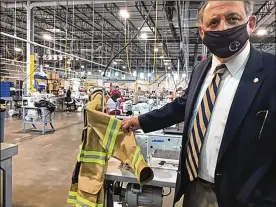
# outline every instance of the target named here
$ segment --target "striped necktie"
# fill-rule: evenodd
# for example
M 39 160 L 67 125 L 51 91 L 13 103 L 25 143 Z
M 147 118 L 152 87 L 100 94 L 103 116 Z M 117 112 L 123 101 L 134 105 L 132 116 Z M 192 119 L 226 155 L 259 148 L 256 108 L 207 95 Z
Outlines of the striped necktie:
M 202 100 L 196 116 L 195 120 L 193 124 L 191 134 L 187 146 L 187 156 L 185 164 L 189 175 L 190 181 L 193 181 L 198 175 L 199 160 L 200 154 L 202 147 L 203 142 L 208 126 L 216 99 L 218 90 L 221 80 L 221 76 L 223 75 L 227 68 L 225 64 L 223 64 L 216 67 L 215 71 L 215 75 L 207 89 Z

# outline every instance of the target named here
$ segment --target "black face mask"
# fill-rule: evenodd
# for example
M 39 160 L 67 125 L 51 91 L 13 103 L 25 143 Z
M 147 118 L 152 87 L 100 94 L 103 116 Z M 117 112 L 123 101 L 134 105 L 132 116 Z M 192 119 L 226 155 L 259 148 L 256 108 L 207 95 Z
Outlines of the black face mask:
M 249 37 L 247 30 L 247 23 L 245 23 L 245 24 L 225 30 L 221 31 L 206 31 L 204 34 L 203 44 L 207 46 L 212 53 L 218 57 L 222 58 L 226 58 L 230 57 L 241 50 L 245 44 Z

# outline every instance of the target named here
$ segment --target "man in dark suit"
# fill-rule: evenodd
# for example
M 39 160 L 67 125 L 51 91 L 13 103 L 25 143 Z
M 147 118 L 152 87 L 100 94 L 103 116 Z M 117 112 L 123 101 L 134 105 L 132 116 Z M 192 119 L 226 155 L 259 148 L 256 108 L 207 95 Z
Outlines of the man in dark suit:
M 256 27 L 256 17 L 252 16 L 253 4 L 248 1 L 209 1 L 204 4 L 200 12 L 200 36 L 213 55 L 200 63 L 194 68 L 189 85 L 184 96 L 178 98 L 162 108 L 137 117 L 125 120 L 122 125 L 123 130 L 142 128 L 144 132 L 155 131 L 184 121 L 185 125 L 183 133 L 182 149 L 180 158 L 178 176 L 176 185 L 175 202 L 177 202 L 184 193 L 184 207 L 205 207 L 209 206 L 234 207 L 276 207 L 276 95 L 275 56 L 255 49 L 249 42 L 249 37 Z

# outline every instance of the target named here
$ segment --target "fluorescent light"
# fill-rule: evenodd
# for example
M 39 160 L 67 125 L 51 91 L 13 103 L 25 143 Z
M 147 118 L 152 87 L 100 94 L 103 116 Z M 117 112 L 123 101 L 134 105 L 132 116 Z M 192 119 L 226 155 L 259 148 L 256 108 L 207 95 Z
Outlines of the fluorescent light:
M 84 65 L 81 65 L 81 68 L 84 69 Z
M 126 66 L 122 66 L 123 69 L 126 69 Z
M 114 60 L 113 65 L 117 65 L 117 62 L 115 61 Z
M 170 70 L 171 68 L 169 65 L 168 69 Z
M 104 75 L 104 72 L 101 72 L 101 75 Z
M 65 33 L 63 32 L 59 29 L 45 29 L 48 31 L 54 33 L 62 33 L 60 32 Z
M 130 16 L 128 11 L 126 10 L 120 10 L 120 16 L 124 18 L 129 18 L 129 16 Z
M 70 64 L 71 63 L 69 59 L 67 62 L 67 64 Z
M 176 73 L 173 74 L 175 80 L 178 80 L 179 78 L 178 74 Z
M 171 74 L 167 74 L 167 77 L 171 77 Z
M 158 52 L 158 48 L 154 48 L 154 52 Z
M 169 63 L 165 62 L 164 65 L 169 65 Z
M 115 74 L 116 78 L 117 77 L 119 76 L 119 72 L 116 71 Z
M 125 80 L 125 75 L 124 75 L 120 78 L 123 80 Z
M 22 52 L 22 49 L 17 47 L 16 47 L 13 49 L 17 52 Z
M 102 70 L 99 70 L 97 71 L 102 72 Z
M 91 75 L 92 74 L 89 70 L 89 72 L 87 72 L 87 75 Z
M 57 55 L 53 55 L 53 60 L 57 60 Z
M 164 60 L 164 62 L 171 62 L 171 60 Z
M 258 37 L 259 36 L 263 36 L 267 34 L 267 30 L 265 29 L 259 29 L 257 32 Z
M 158 57 L 161 59 L 162 59 L 165 57 L 163 56 Z
M 186 78 L 187 76 L 184 72 L 182 75 L 182 78 Z
M 43 38 L 46 40 L 51 40 L 53 38 L 51 36 L 47 34 L 43 34 Z
M 45 67 L 49 67 L 49 65 L 47 64 L 45 64 Z
M 147 39 L 148 38 L 146 33 L 142 33 L 140 36 L 141 39 Z
M 137 72 L 135 71 L 133 71 L 133 76 L 136 77 L 137 76 Z
M 144 72 L 140 73 L 140 79 L 144 79 L 144 73 L 142 73 Z

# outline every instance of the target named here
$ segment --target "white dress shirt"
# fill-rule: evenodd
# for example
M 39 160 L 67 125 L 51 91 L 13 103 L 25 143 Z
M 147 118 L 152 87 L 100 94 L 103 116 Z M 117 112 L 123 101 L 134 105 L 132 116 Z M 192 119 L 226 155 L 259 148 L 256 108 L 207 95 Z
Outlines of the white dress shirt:
M 203 179 L 212 183 L 214 183 L 214 176 L 218 155 L 228 116 L 233 100 L 235 94 L 244 70 L 246 64 L 248 60 L 250 51 L 250 46 L 249 41 L 247 45 L 242 52 L 230 61 L 225 64 L 228 70 L 224 74 L 222 78 L 218 92 L 217 98 L 213 109 L 212 114 L 205 136 L 199 161 L 199 169 L 198 176 Z M 207 89 L 215 75 L 214 71 L 217 66 L 221 64 L 219 60 L 213 55 L 211 68 L 208 72 L 203 84 L 196 103 L 190 125 L 189 126 L 189 134 L 191 134 L 192 127 L 200 105 L 204 95 Z

